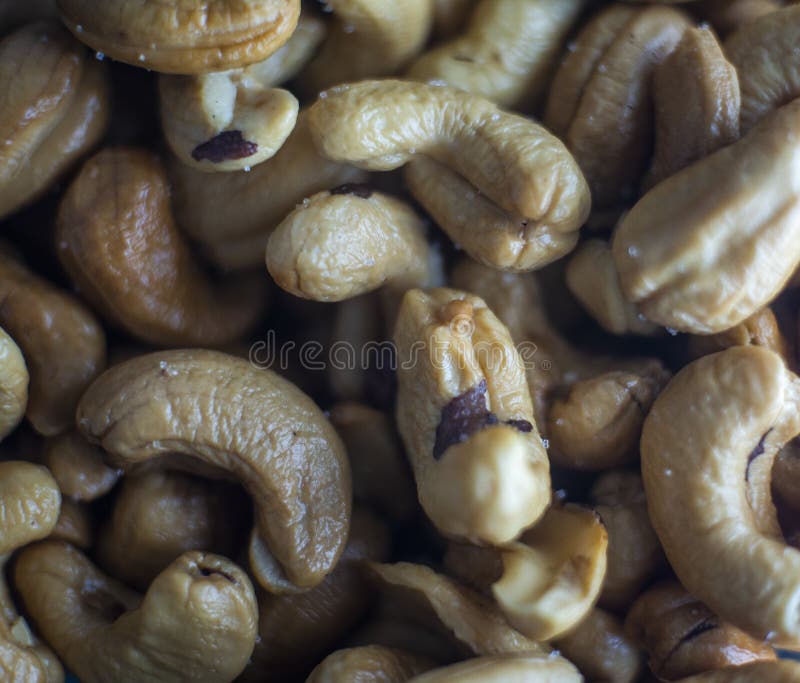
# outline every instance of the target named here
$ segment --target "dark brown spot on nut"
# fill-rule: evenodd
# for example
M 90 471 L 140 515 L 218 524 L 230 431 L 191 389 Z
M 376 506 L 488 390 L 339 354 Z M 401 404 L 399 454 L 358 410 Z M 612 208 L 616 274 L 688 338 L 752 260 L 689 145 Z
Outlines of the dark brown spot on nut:
M 745 478 L 746 481 L 749 481 L 749 474 L 751 465 L 758 457 L 764 453 L 765 449 L 765 440 L 772 430 L 770 429 L 763 435 L 758 443 L 748 456 Z
M 235 583 L 234 577 L 227 573 L 221 570 L 216 568 L 212 568 L 201 566 L 199 569 L 201 575 L 205 577 L 215 576 L 213 575 L 221 576 L 230 582 Z
M 258 152 L 258 144 L 244 139 L 241 131 L 234 130 L 223 132 L 196 147 L 191 154 L 193 159 L 197 161 L 207 160 L 213 163 L 220 163 L 224 161 L 246 158 Z
M 331 195 L 353 195 L 366 200 L 372 196 L 372 191 L 370 187 L 365 184 L 355 183 L 346 183 L 329 190 Z

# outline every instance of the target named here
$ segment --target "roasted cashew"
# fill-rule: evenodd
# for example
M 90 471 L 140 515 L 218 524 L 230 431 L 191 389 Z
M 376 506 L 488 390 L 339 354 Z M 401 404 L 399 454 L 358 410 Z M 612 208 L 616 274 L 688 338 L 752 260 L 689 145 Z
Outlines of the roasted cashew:
M 584 680 L 576 668 L 567 660 L 553 652 L 548 654 L 527 653 L 511 655 L 485 656 L 472 659 L 410 678 L 408 683 L 566 683 L 580 683 Z
M 153 582 L 143 597 L 102 573 L 79 551 L 60 541 L 45 541 L 22 550 L 16 561 L 14 582 L 26 611 L 37 628 L 83 683 L 107 683 L 186 681 L 227 683 L 235 678 L 245 666 L 256 642 L 257 607 L 252 585 L 244 572 L 226 558 L 198 552 L 185 553 L 162 572 Z
M 787 345 L 778 326 L 777 318 L 768 306 L 757 311 L 745 320 L 732 328 L 716 334 L 700 336 L 696 335 L 691 336 L 688 341 L 687 350 L 692 358 L 696 358 L 726 349 L 735 346 L 752 345 L 765 347 L 774 351 L 783 357 L 787 359 Z
M 626 609 L 664 562 L 661 546 L 648 516 L 646 499 L 641 477 L 638 473 L 622 470 L 612 470 L 601 475 L 595 482 L 590 491 L 589 498 L 595 510 L 601 517 L 608 533 L 607 568 L 599 602 L 604 607 L 614 610 Z
M 118 365 L 103 374 L 86 392 L 76 413 L 80 432 L 103 447 L 125 469 L 168 453 L 178 453 L 228 471 L 239 479 L 254 499 L 256 524 L 249 553 L 258 581 L 265 582 L 265 573 L 283 570 L 289 582 L 303 589 L 317 585 L 334 567 L 346 541 L 351 502 L 350 472 L 343 447 L 336 433 L 313 402 L 296 387 L 269 370 L 258 370 L 245 360 L 212 351 L 191 350 L 149 354 Z
M 91 517 L 88 506 L 74 501 L 70 499 L 62 498 L 60 513 L 56 525 L 47 538 L 51 540 L 59 540 L 64 541 L 84 551 L 88 550 L 93 544 L 94 540 Z
M 800 443 L 796 440 L 792 440 L 777 454 L 772 473 L 772 486 L 774 491 L 783 502 L 795 510 L 800 510 Z
M 170 174 L 173 184 L 175 215 L 182 229 L 200 244 L 211 262 L 225 269 L 233 269 L 263 265 L 265 246 L 272 231 L 303 199 L 321 191 L 347 183 L 359 183 L 367 177 L 362 170 L 325 160 L 316 150 L 310 136 L 306 114 L 301 111 L 294 129 L 281 149 L 272 159 L 252 169 L 251 173 L 202 173 L 181 163 L 171 163 Z
M 421 50 L 431 30 L 433 19 L 433 0 L 406 0 L 399 2 L 388 0 L 328 0 L 327 6 L 334 16 L 327 37 L 319 53 L 300 74 L 299 82 L 306 91 L 314 95 L 326 88 L 345 82 L 374 77 L 391 76 L 404 68 Z
M 544 117 L 545 125 L 564 140 L 575 156 L 589 183 L 595 208 L 614 208 L 636 196 L 641 176 L 647 162 L 652 123 L 650 85 L 653 69 L 671 53 L 690 24 L 687 17 L 679 10 L 663 6 L 633 7 L 616 3 L 600 12 L 581 32 L 558 72 L 551 87 Z
M 472 200 L 457 202 L 464 211 L 470 212 L 480 192 L 505 210 L 526 221 L 526 236 L 535 242 L 538 232 L 572 233 L 578 230 L 588 215 L 590 199 L 587 185 L 575 161 L 560 141 L 540 126 L 522 117 L 503 112 L 487 100 L 450 87 L 386 80 L 344 85 L 322 94 L 308 112 L 312 137 L 323 155 L 335 161 L 346 162 L 372 171 L 385 171 L 398 168 L 420 154 L 443 164 L 476 187 Z
M 721 617 L 754 636 L 785 640 L 800 639 L 800 551 L 784 544 L 770 498 L 769 481 L 774 454 L 780 445 L 800 432 L 798 416 L 800 380 L 786 370 L 778 354 L 756 346 L 744 346 L 706 356 L 683 368 L 659 396 L 646 420 L 642 437 L 642 469 L 650 517 L 671 565 L 683 585 Z
M 702 18 L 710 22 L 721 35 L 726 36 L 765 15 L 780 9 L 783 5 L 782 0 L 699 0 L 695 9 Z
M 428 286 L 436 269 L 432 252 L 426 238 L 424 221 L 404 202 L 388 195 L 372 191 L 368 186 L 348 184 L 315 195 L 305 200 L 279 224 L 269 238 L 266 251 L 266 265 L 271 276 L 281 288 L 296 296 L 321 301 L 339 301 L 366 293 L 384 285 L 401 293 L 410 288 Z
M 613 239 L 613 254 L 624 294 L 650 320 L 677 330 L 701 334 L 717 333 L 740 323 L 776 296 L 798 265 L 800 253 L 792 247 L 800 240 L 800 188 L 785 180 L 800 173 L 800 101 L 793 101 L 768 117 L 742 139 L 681 171 L 649 191 L 623 219 Z
M 76 405 L 85 388 L 105 366 L 105 336 L 99 323 L 85 306 L 71 295 L 59 289 L 30 271 L 0 245 L 0 325 L 15 341 L 22 351 L 30 377 L 26 417 L 36 431 L 45 436 L 53 436 L 63 431 L 72 424 Z
M 652 87 L 656 118 L 655 149 L 650 169 L 643 183 L 646 190 L 692 163 L 737 140 L 739 136 L 740 92 L 736 68 L 727 60 L 713 31 L 708 26 L 688 29 L 672 54 L 655 68 Z
M 99 142 L 107 128 L 110 107 L 107 75 L 103 65 L 86 54 L 80 45 L 56 24 L 36 23 L 22 28 L 0 41 L 0 82 L 7 84 L 0 107 L 0 124 L 4 130 L 5 144 L 0 147 L 0 219 L 39 198 L 81 157 Z
M 346 642 L 347 647 L 359 647 L 367 645 L 377 645 L 420 655 L 440 665 L 472 656 L 472 652 L 450 635 L 442 632 L 441 624 L 434 626 L 427 624 L 421 624 L 413 619 L 400 618 L 392 614 L 391 602 L 383 601 L 378 603 L 377 609 L 370 619 L 355 632 Z
M 236 2 L 232 0 L 198 3 L 194 0 L 146 0 L 135 2 L 128 0 L 107 0 L 99 5 L 93 0 L 57 0 L 63 22 L 74 35 L 93 49 L 119 61 L 165 73 L 186 74 L 204 73 L 242 66 L 265 59 L 287 41 L 296 26 L 300 10 L 300 0 L 262 0 L 258 2 Z
M 540 100 L 549 81 L 558 56 L 568 33 L 584 8 L 585 0 L 483 0 L 476 7 L 463 34 L 447 43 L 434 48 L 417 59 L 406 74 L 415 80 L 444 83 L 484 97 L 502 106 L 528 110 Z
M 647 653 L 650 670 L 661 680 L 672 681 L 706 671 L 740 665 L 759 660 L 774 660 L 776 656 L 773 648 L 749 636 L 735 627 L 722 621 L 708 608 L 689 594 L 676 581 L 667 581 L 659 584 L 640 595 L 631 607 L 625 621 L 626 632 Z
M 0 441 L 14 430 L 24 416 L 27 405 L 28 395 L 29 374 L 22 353 L 17 345 L 4 329 L 0 328 Z
M 413 677 L 434 667 L 434 663 L 428 659 L 408 652 L 381 646 L 363 646 L 334 651 L 320 663 L 306 680 L 306 683 L 350 683 L 355 680 L 361 683 L 405 683 Z
M 85 297 L 112 322 L 143 341 L 157 345 L 218 346 L 242 336 L 258 321 L 264 308 L 262 280 L 255 273 L 231 278 L 218 287 L 213 284 L 196 261 L 187 242 L 176 227 L 170 204 L 170 190 L 166 175 L 158 159 L 147 151 L 130 148 L 103 150 L 87 162 L 66 193 L 59 208 L 57 234 L 59 257 L 65 269 Z
M 470 16 L 474 6 L 477 0 L 433 0 L 434 14 L 434 32 L 437 38 L 446 38 L 451 37 L 463 29 Z
M 800 679 L 800 663 L 789 661 L 780 661 L 776 662 L 759 662 L 740 666 L 730 667 L 717 671 L 708 672 L 680 680 L 680 683 L 798 683 Z
M 103 451 L 87 441 L 78 432 L 70 431 L 45 441 L 42 451 L 42 462 L 51 472 L 64 496 L 77 501 L 90 502 L 105 495 L 113 488 L 122 474 L 121 470 L 105 465 Z
M 420 504 L 439 530 L 449 535 L 492 544 L 508 543 L 539 519 L 550 502 L 550 481 L 547 455 L 537 430 L 522 360 L 507 329 L 480 298 L 456 290 L 436 289 L 426 292 L 411 289 L 404 297 L 397 320 L 395 335 L 398 357 L 397 423 L 415 474 Z

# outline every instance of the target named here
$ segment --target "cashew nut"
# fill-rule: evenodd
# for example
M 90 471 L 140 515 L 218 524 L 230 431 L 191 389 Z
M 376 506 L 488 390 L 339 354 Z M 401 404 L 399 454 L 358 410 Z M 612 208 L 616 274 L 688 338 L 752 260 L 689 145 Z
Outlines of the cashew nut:
M 651 519 L 671 565 L 683 585 L 721 617 L 754 636 L 790 640 L 800 638 L 800 551 L 784 544 L 769 494 L 769 474 L 777 448 L 800 431 L 798 412 L 800 381 L 785 368 L 778 354 L 760 347 L 736 347 L 695 361 L 679 372 L 657 399 L 646 420 L 642 437 L 642 471 Z
M 81 46 L 56 24 L 36 23 L 24 27 L 0 41 L 0 82 L 8 84 L 0 108 L 0 123 L 4 132 L 5 144 L 0 145 L 0 219 L 39 198 L 43 194 L 101 139 L 107 128 L 110 107 L 107 75 L 103 65 L 85 54 Z M 27 3 L 7 3 L 7 5 L 31 5 Z
M 800 101 L 794 101 L 765 119 L 745 137 L 681 171 L 649 191 L 624 218 L 613 237 L 613 254 L 624 294 L 650 320 L 677 330 L 701 334 L 718 333 L 741 322 L 776 296 L 800 262 L 800 253 L 792 247 L 800 240 L 800 189 L 786 179 L 798 175 L 800 135 Z
M 541 99 L 566 36 L 584 8 L 585 0 L 483 0 L 476 7 L 462 35 L 424 54 L 413 63 L 407 75 L 414 80 L 441 82 L 484 97 L 500 105 L 520 109 L 528 109 Z
M 547 654 L 529 653 L 480 657 L 422 674 L 409 679 L 408 683 L 581 683 L 584 679 L 573 665 L 555 652 Z
M 102 573 L 79 551 L 60 541 L 45 541 L 22 550 L 16 562 L 14 581 L 26 611 L 37 628 L 83 683 L 104 683 L 194 681 L 227 683 L 235 678 L 245 666 L 256 642 L 257 607 L 252 585 L 244 572 L 226 558 L 198 552 L 185 553 L 162 572 L 153 582 L 143 597 Z
M 798 683 L 800 679 L 800 663 L 788 661 L 779 661 L 775 662 L 759 662 L 740 666 L 730 667 L 717 671 L 708 672 L 682 679 L 681 683 Z
M 733 32 L 769 13 L 779 10 L 783 5 L 782 0 L 699 0 L 695 9 L 703 19 L 710 22 L 722 36 L 727 36 Z
M 783 357 L 787 358 L 787 351 L 786 342 L 778 326 L 777 319 L 770 308 L 766 307 L 756 312 L 739 324 L 725 331 L 712 335 L 699 336 L 693 334 L 688 341 L 687 349 L 691 358 L 697 358 L 735 346 L 748 345 L 762 346 L 774 351 Z
M 231 278 L 218 287 L 213 284 L 196 262 L 188 244 L 176 228 L 170 204 L 170 190 L 166 175 L 157 158 L 149 152 L 128 148 L 103 150 L 87 162 L 66 193 L 59 208 L 57 234 L 59 257 L 65 269 L 86 298 L 108 319 L 136 337 L 154 345 L 220 345 L 240 337 L 258 321 L 264 308 L 262 279 L 254 273 Z
M 508 331 L 480 298 L 456 290 L 436 289 L 426 292 L 412 289 L 405 295 L 398 316 L 395 333 L 398 357 L 397 421 L 415 476 L 420 504 L 438 529 L 449 535 L 492 544 L 508 543 L 539 519 L 550 502 L 550 481 L 547 455 L 537 430 L 522 361 Z
M 795 510 L 800 510 L 800 450 L 800 443 L 796 440 L 792 440 L 778 453 L 772 470 L 772 488 L 781 500 Z
M 91 444 L 76 432 L 70 431 L 45 441 L 42 451 L 42 464 L 48 467 L 63 495 L 76 501 L 90 502 L 105 495 L 113 488 L 122 474 L 121 470 L 110 467 L 105 464 L 102 450 Z
M 261 0 L 257 2 L 236 2 L 232 0 L 198 3 L 194 0 L 107 0 L 99 5 L 93 0 L 57 0 L 62 20 L 74 35 L 93 49 L 119 61 L 165 73 L 191 74 L 230 69 L 265 59 L 287 41 L 297 24 L 300 8 L 300 0 Z
M 350 473 L 342 443 L 315 404 L 296 387 L 269 370 L 257 370 L 247 361 L 211 351 L 167 351 L 142 356 L 112 368 L 95 381 L 81 400 L 77 414 L 79 431 L 105 449 L 124 468 L 170 453 L 178 453 L 230 472 L 241 481 L 254 500 L 256 523 L 249 554 L 258 580 L 263 583 L 273 554 L 291 584 L 307 589 L 319 583 L 334 567 L 346 541 L 351 505 Z
M 442 38 L 448 38 L 458 33 L 464 26 L 468 20 L 475 4 L 477 0 L 433 0 L 434 14 L 434 32 L 437 37 Z
M 416 675 L 432 669 L 434 665 L 430 660 L 408 652 L 379 646 L 363 646 L 336 651 L 328 656 L 318 665 L 307 679 L 305 683 L 349 683 L 356 680 L 360 683 L 404 683 Z
M 14 430 L 24 416 L 27 405 L 29 376 L 25 361 L 18 346 L 5 330 L 0 327 L 0 441 Z
M 48 537 L 49 540 L 57 540 L 64 541 L 84 551 L 89 549 L 94 543 L 92 521 L 88 506 L 65 498 L 61 502 L 61 508 L 57 523 Z

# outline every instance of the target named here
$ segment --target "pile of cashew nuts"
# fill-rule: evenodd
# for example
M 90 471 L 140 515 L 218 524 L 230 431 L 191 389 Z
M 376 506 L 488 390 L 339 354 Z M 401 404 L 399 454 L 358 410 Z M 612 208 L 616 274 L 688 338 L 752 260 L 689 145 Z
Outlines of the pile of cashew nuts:
M 0 682 L 23 683 L 800 683 L 800 2 L 764 0 L 0 0 Z

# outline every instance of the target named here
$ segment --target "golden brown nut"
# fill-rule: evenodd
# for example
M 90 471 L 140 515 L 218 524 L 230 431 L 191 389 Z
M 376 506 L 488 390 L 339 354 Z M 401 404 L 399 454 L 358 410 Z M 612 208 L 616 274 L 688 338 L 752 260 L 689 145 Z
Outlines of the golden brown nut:
M 157 158 L 147 151 L 130 148 L 115 148 L 102 151 L 87 162 L 64 196 L 59 209 L 57 235 L 60 260 L 82 294 L 108 319 L 139 339 L 155 345 L 218 346 L 240 337 L 257 322 L 264 308 L 263 278 L 254 273 L 232 278 L 218 287 L 213 284 L 195 260 L 189 245 L 176 227 L 170 204 L 170 191 L 166 175 Z
M 798 683 L 800 679 L 800 664 L 792 661 L 778 661 L 776 662 L 759 662 L 735 667 L 731 667 L 716 671 L 703 673 L 684 679 L 679 683 Z
M 412 289 L 404 296 L 395 331 L 398 359 L 397 421 L 415 476 L 420 504 L 441 532 L 478 543 L 507 544 L 539 519 L 550 502 L 550 481 L 547 455 L 536 427 L 523 364 L 508 331 L 480 298 L 456 290 L 434 289 L 427 292 Z
M 641 477 L 638 473 L 622 470 L 613 470 L 601 475 L 591 488 L 590 499 L 596 511 L 602 519 L 608 534 L 607 569 L 599 603 L 608 609 L 617 610 L 626 609 L 664 562 L 661 546 L 648 516 L 646 499 Z
M 576 158 L 589 183 L 594 207 L 615 207 L 635 197 L 642 173 L 648 160 L 649 140 L 652 133 L 652 112 L 650 98 L 650 83 L 654 68 L 672 52 L 690 24 L 686 16 L 678 10 L 665 6 L 633 7 L 617 3 L 600 12 L 581 32 L 558 72 L 551 88 L 544 117 L 546 126 L 563 139 Z
M 47 469 L 41 466 L 22 461 L 2 461 L 0 465 L 0 555 L 4 555 L 33 541 L 44 538 L 50 534 L 57 522 L 61 503 L 61 495 L 54 479 Z
M 613 254 L 624 294 L 649 320 L 677 330 L 710 335 L 737 325 L 766 304 L 779 292 L 800 261 L 800 254 L 793 247 L 800 238 L 800 192 L 784 179 L 795 176 L 800 159 L 800 101 L 793 101 L 770 116 L 739 141 L 686 168 L 649 191 L 624 218 L 613 237 Z
M 364 646 L 335 651 L 320 663 L 306 680 L 306 683 L 350 683 L 354 681 L 361 683 L 404 683 L 414 676 L 432 668 L 435 664 L 424 657 L 400 650 L 378 646 Z
M 762 347 L 740 346 L 695 361 L 679 372 L 657 399 L 645 423 L 642 438 L 642 471 L 651 520 L 671 565 L 682 584 L 722 618 L 756 637 L 791 641 L 800 639 L 800 551 L 786 545 L 778 525 L 769 487 L 772 464 L 777 449 L 800 431 L 800 380 L 786 369 L 779 355 Z
M 27 407 L 28 395 L 29 374 L 22 353 L 17 345 L 4 329 L 0 328 L 0 441 L 15 429 L 24 416 Z
M 667 581 L 659 584 L 640 595 L 629 610 L 625 623 L 626 632 L 647 653 L 650 670 L 661 680 L 672 681 L 707 671 L 732 666 L 738 666 L 760 660 L 773 660 L 777 657 L 771 647 L 749 636 L 737 628 L 723 621 L 703 604 L 688 593 L 676 581 Z
M 778 326 L 777 320 L 773 312 L 768 306 L 756 312 L 738 325 L 717 334 L 700 336 L 696 335 L 691 336 L 688 341 L 688 351 L 692 359 L 727 349 L 733 346 L 742 346 L 747 345 L 762 346 L 774 351 L 783 357 L 787 358 L 787 345 Z
M 258 581 L 264 584 L 270 574 L 286 574 L 287 587 L 309 588 L 319 583 L 334 567 L 346 541 L 351 505 L 351 485 L 349 468 L 342 443 L 315 403 L 292 384 L 269 370 L 259 370 L 245 360 L 210 351 L 192 350 L 149 354 L 118 365 L 103 374 L 86 392 L 77 410 L 78 430 L 105 449 L 116 463 L 126 468 L 169 454 L 178 454 L 229 473 L 241 481 L 254 500 L 256 524 L 250 545 L 250 560 Z
M 128 0 L 107 0 L 99 5 L 92 0 L 57 0 L 63 22 L 77 38 L 92 48 L 116 60 L 166 73 L 190 74 L 234 68 L 265 59 L 287 41 L 296 26 L 300 10 L 300 0 L 262 0 L 258 2 L 238 2 L 231 0 L 198 3 L 194 0 L 178 0 L 135 2 Z
M 105 465 L 103 451 L 89 442 L 75 431 L 70 431 L 45 441 L 42 452 L 42 462 L 52 473 L 63 495 L 77 501 L 89 502 L 101 497 L 110 491 L 122 475 L 122 471 Z
M 652 164 L 642 185 L 647 189 L 701 158 L 737 140 L 739 136 L 740 92 L 736 68 L 727 60 L 713 31 L 706 26 L 687 30 L 673 53 L 655 68 L 652 85 L 656 119 L 655 149 Z
M 585 0 L 483 0 L 476 7 L 463 34 L 447 43 L 435 47 L 415 60 L 407 74 L 411 79 L 432 82 L 441 82 L 482 96 L 502 106 L 527 110 L 541 99 L 566 36 L 584 8 Z
M 16 561 L 14 583 L 27 613 L 36 627 L 83 683 L 118 683 L 152 681 L 191 681 L 228 683 L 245 667 L 256 642 L 257 607 L 252 585 L 244 572 L 226 558 L 194 551 L 182 555 L 155 579 L 143 597 L 103 574 L 81 552 L 62 542 L 45 541 L 23 549 Z
M 102 64 L 88 56 L 79 44 L 57 24 L 37 23 L 23 27 L 0 42 L 0 82 L 14 85 L 7 88 L 0 106 L 0 125 L 4 131 L 5 143 L 0 148 L 0 218 L 5 216 L 37 199 L 80 158 L 99 142 L 107 127 L 110 105 L 106 73 Z M 31 3 L 3 3 L 27 5 Z
M 584 680 L 574 665 L 556 653 L 552 652 L 548 654 L 530 653 L 479 657 L 413 677 L 407 683 L 506 683 L 512 681 L 531 683 L 579 683 Z
M 772 486 L 774 491 L 783 502 L 795 510 L 800 510 L 800 444 L 797 439 L 793 439 L 777 454 L 772 473 Z
M 60 513 L 56 525 L 47 538 L 51 540 L 59 540 L 64 541 L 84 551 L 91 547 L 94 540 L 91 517 L 88 506 L 69 499 L 62 499 Z
M 727 36 L 738 29 L 755 21 L 766 14 L 779 10 L 783 5 L 782 0 L 700 0 L 694 9 L 699 13 L 702 18 L 710 22 L 722 36 Z
M 110 514 L 105 520 L 98 534 L 96 558 L 100 567 L 113 577 L 139 590 L 144 590 L 157 575 L 180 555 L 191 550 L 206 551 L 231 557 L 239 550 L 237 542 L 242 540 L 242 518 L 245 511 L 235 489 L 220 483 L 214 483 L 178 472 L 153 471 L 124 478 Z

